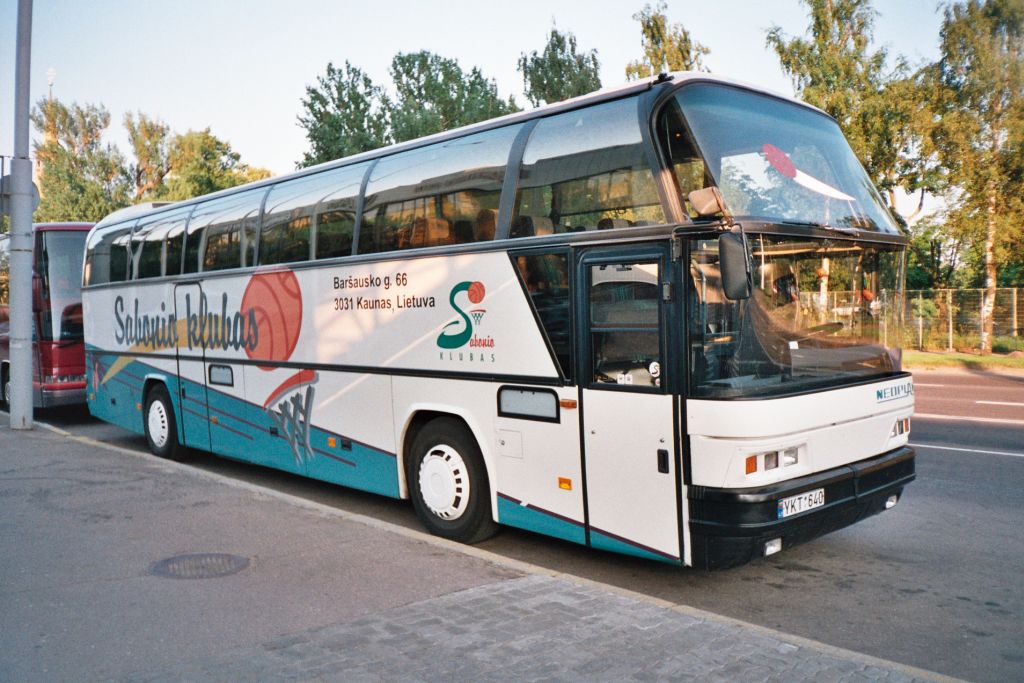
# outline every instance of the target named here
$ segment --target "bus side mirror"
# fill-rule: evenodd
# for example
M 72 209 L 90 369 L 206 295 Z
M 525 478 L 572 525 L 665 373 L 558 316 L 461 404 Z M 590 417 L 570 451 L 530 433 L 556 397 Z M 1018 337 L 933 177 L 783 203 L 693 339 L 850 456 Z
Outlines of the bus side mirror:
M 688 199 L 691 206 L 699 218 L 706 219 L 714 218 L 719 215 L 726 215 L 726 209 L 724 200 L 718 188 L 714 186 L 710 186 L 702 189 L 693 191 L 688 194 Z
M 719 262 L 723 289 L 726 297 L 731 300 L 742 300 L 750 297 L 752 289 L 752 269 L 744 235 L 740 233 L 727 232 L 720 235 L 718 240 Z

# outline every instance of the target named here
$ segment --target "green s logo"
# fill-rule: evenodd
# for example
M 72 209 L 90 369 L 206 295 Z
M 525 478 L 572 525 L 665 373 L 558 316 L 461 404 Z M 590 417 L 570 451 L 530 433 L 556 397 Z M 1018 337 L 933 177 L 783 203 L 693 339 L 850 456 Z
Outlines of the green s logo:
M 471 319 L 460 307 L 456 302 L 456 296 L 462 292 L 467 292 L 469 301 L 474 304 L 478 304 L 483 300 L 485 293 L 485 288 L 482 282 L 477 282 L 464 281 L 454 286 L 450 294 L 450 303 L 452 307 L 460 316 L 461 320 L 455 320 L 445 325 L 437 340 L 437 345 L 443 349 L 455 349 L 463 346 L 469 342 L 473 334 L 473 325 Z M 450 330 L 454 327 L 461 327 L 461 329 Z

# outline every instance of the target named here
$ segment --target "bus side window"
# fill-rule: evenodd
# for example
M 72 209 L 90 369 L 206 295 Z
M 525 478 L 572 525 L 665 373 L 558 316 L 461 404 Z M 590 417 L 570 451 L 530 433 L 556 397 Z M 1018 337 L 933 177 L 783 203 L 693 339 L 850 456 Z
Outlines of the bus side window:
M 703 160 L 684 123 L 678 103 L 673 102 L 664 112 L 659 119 L 657 128 L 658 132 L 657 137 L 670 164 L 681 195 L 685 200 L 690 192 L 701 189 L 712 184 Z M 687 210 L 690 218 L 698 218 L 697 214 L 687 203 Z
M 530 296 L 531 303 L 546 333 L 565 378 L 572 380 L 572 343 L 570 317 L 571 313 L 570 306 L 568 262 L 568 255 L 563 251 L 558 252 L 525 254 L 516 256 L 514 261 L 519 272 L 520 277 Z
M 271 264 L 304 261 L 310 259 L 310 234 L 311 222 L 310 217 L 297 212 L 277 212 L 273 217 L 265 216 L 260 238 L 259 259 L 261 264 Z
M 359 253 L 373 253 L 401 249 L 447 245 L 490 240 L 495 237 L 497 213 L 508 155 L 520 125 L 496 129 L 404 152 L 382 159 L 374 169 L 366 190 L 365 217 L 359 240 Z
M 636 263 L 595 266 L 591 267 L 591 288 L 589 293 L 593 382 L 599 384 L 637 385 L 645 387 L 660 386 L 660 307 L 657 264 Z
M 131 233 L 134 223 L 124 223 L 111 226 L 92 233 L 86 249 L 85 284 L 94 285 L 128 280 L 129 247 Z
M 140 225 L 132 235 L 132 243 L 133 261 L 135 270 L 134 277 L 138 279 L 157 277 L 161 276 L 162 236 L 159 230 L 159 223 L 150 223 L 146 225 Z
M 208 226 L 206 230 L 206 241 L 203 258 L 202 272 L 233 268 L 241 267 L 241 222 L 229 222 L 212 226 Z
M 617 228 L 666 222 L 651 169 L 646 159 L 637 117 L 637 105 L 634 97 L 539 120 L 524 151 L 513 216 L 510 237 L 526 237 L 554 233 Z
M 191 210 L 187 208 L 159 214 L 150 219 L 141 221 L 132 236 L 135 277 L 139 279 L 158 277 L 165 275 L 175 275 L 180 272 L 181 258 L 180 239 L 177 250 L 171 246 L 169 236 L 173 230 L 180 236 Z
M 272 186 L 265 203 L 260 239 L 259 262 L 265 264 L 302 261 L 312 258 L 327 258 L 351 255 L 356 205 L 361 182 L 368 164 L 358 164 L 291 179 Z
M 355 222 L 354 206 L 351 210 L 328 210 L 316 215 L 316 258 L 320 259 L 351 255 L 352 251 Z M 355 203 L 354 197 L 351 203 Z
M 164 249 L 165 257 L 165 276 L 177 275 L 182 272 L 184 247 L 185 230 L 187 223 L 184 219 L 174 225 L 169 229 L 165 238 L 165 245 Z
M 255 236 L 262 199 L 266 192 L 264 188 L 254 190 L 202 203 L 195 210 L 189 222 L 186 244 L 186 272 L 212 271 L 252 265 Z

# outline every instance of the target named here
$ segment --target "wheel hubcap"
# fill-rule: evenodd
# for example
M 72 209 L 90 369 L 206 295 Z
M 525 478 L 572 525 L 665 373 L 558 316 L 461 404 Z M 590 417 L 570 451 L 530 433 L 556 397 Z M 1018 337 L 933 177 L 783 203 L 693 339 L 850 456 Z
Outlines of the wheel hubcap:
M 457 451 L 446 445 L 439 445 L 430 449 L 421 464 L 419 472 L 419 488 L 425 504 L 431 512 L 442 519 L 449 520 L 457 519 L 467 510 L 470 490 L 465 462 Z
M 154 445 L 158 448 L 163 448 L 167 443 L 169 436 L 169 432 L 167 415 L 165 407 L 161 401 L 155 400 L 150 405 L 147 417 L 147 424 L 150 437 Z

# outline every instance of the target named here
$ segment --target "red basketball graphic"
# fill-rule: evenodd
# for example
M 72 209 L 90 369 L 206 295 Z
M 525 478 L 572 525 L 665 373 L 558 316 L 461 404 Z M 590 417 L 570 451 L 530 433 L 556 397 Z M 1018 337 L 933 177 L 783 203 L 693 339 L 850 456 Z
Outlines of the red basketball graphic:
M 485 288 L 482 282 L 474 281 L 470 286 L 467 292 L 468 297 L 471 303 L 478 304 L 482 301 L 485 295 Z
M 244 318 L 250 319 L 250 310 L 258 331 L 258 340 L 255 348 L 246 347 L 246 353 L 251 358 L 261 360 L 286 361 L 290 359 L 298 340 L 302 323 L 302 300 L 299 284 L 293 272 L 288 269 L 254 274 L 247 286 L 242 298 L 241 313 Z M 272 367 L 260 366 L 264 370 L 272 370 Z

